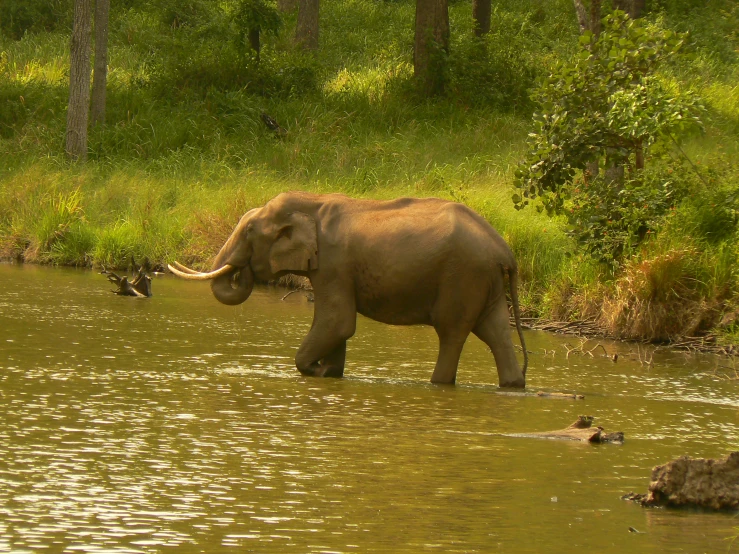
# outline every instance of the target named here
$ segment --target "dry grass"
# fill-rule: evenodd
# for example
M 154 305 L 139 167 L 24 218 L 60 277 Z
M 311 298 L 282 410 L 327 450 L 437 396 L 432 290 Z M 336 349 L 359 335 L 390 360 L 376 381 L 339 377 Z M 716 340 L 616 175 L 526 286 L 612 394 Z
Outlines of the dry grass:
M 604 298 L 600 322 L 613 333 L 624 338 L 636 338 L 654 341 L 664 341 L 683 336 L 693 336 L 715 325 L 720 317 L 720 299 L 710 293 L 710 286 L 701 279 L 701 255 L 694 247 L 674 249 L 645 259 L 636 259 L 627 264 L 624 273 L 615 283 L 613 293 Z

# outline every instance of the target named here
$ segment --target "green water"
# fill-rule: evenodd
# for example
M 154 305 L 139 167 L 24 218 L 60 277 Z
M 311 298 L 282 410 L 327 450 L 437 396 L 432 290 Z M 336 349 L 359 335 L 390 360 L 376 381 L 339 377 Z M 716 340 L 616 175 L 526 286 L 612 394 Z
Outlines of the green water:
M 739 519 L 731 515 L 642 508 L 619 499 L 626 491 L 646 492 L 651 467 L 678 456 L 719 457 L 739 447 L 739 382 L 720 378 L 733 371 L 730 359 L 656 351 L 652 367 L 639 362 L 635 345 L 603 342 L 608 354 L 621 353 L 617 364 L 602 356 L 564 355 L 578 339 L 530 331 L 526 335 L 531 355 L 527 390 L 566 391 L 586 395 L 579 401 L 499 394 L 492 355 L 472 336 L 464 350 L 456 387 L 429 385 L 438 346 L 431 328 L 386 326 L 361 318 L 348 347 L 346 377 L 341 380 L 304 378 L 293 367 L 293 356 L 312 319 L 312 304 L 300 293 L 281 300 L 284 290 L 257 288 L 247 303 L 235 308 L 218 305 L 206 284 L 157 277 L 150 300 L 111 295 L 105 277 L 94 272 L 0 265 L 0 552 L 554 552 L 734 552 L 727 538 L 738 533 Z M 591 414 L 608 431 L 623 431 L 627 437 L 622 447 L 504 436 L 566 427 L 580 414 Z

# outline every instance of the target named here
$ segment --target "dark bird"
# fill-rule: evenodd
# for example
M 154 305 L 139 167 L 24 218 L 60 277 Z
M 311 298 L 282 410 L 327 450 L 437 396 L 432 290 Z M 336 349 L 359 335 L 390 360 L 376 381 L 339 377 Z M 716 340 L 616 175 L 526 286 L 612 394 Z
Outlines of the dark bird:
M 264 112 L 262 112 L 260 116 L 265 125 L 272 131 L 279 136 L 283 136 L 288 132 L 278 124 L 276 120 Z

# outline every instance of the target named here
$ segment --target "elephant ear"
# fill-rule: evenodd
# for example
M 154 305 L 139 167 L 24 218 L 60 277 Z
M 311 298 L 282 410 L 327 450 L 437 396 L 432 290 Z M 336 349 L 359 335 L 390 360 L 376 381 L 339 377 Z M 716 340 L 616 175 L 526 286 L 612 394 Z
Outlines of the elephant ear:
M 276 239 L 270 250 L 270 268 L 273 273 L 288 271 L 299 271 L 304 272 L 317 269 L 318 265 L 317 250 L 317 240 L 316 221 L 310 216 L 301 212 L 295 212 L 288 215 L 288 220 L 280 229 Z

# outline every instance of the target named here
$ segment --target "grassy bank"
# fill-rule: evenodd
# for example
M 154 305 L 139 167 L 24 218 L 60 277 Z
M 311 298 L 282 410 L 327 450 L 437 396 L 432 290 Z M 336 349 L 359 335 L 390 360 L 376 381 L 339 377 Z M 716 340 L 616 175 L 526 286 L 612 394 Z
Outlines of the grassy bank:
M 90 130 L 90 161 L 84 165 L 69 164 L 62 155 L 66 112 L 69 34 L 63 28 L 28 32 L 19 40 L 2 36 L 0 63 L 0 203 L 0 257 L 40 263 L 126 267 L 131 257 L 162 263 L 176 259 L 201 267 L 207 264 L 242 213 L 286 189 L 337 192 L 366 197 L 439 196 L 465 202 L 485 216 L 509 241 L 521 266 L 524 305 L 531 314 L 558 319 L 593 318 L 622 336 L 660 340 L 687 334 L 717 333 L 721 341 L 737 341 L 737 239 L 739 172 L 734 161 L 739 150 L 739 102 L 736 23 L 739 12 L 729 1 L 696 8 L 683 1 L 663 2 L 647 16 L 669 28 L 692 31 L 691 56 L 666 70 L 663 79 L 698 90 L 708 109 L 705 133 L 689 139 L 681 148 L 691 160 L 682 179 L 692 181 L 695 192 L 667 216 L 656 235 L 617 269 L 602 265 L 582 254 L 568 233 L 566 222 L 528 209 L 517 212 L 510 201 L 513 170 L 524 155 L 532 110 L 527 91 L 556 60 L 573 54 L 578 32 L 571 2 L 496 2 L 496 27 L 482 52 L 472 39 L 471 2 L 451 3 L 452 42 L 447 96 L 430 101 L 418 97 L 411 79 L 413 2 L 345 1 L 322 5 L 322 46 L 315 56 L 296 52 L 290 41 L 295 15 L 288 15 L 279 36 L 266 36 L 259 66 L 228 37 L 227 12 L 214 11 L 212 3 L 151 3 L 128 1 L 111 19 L 108 125 Z M 288 131 L 277 138 L 259 119 L 266 111 Z

